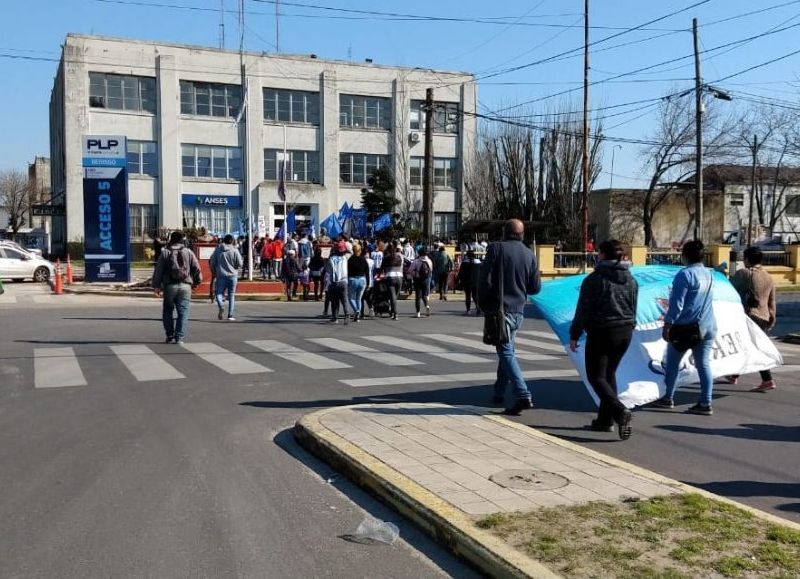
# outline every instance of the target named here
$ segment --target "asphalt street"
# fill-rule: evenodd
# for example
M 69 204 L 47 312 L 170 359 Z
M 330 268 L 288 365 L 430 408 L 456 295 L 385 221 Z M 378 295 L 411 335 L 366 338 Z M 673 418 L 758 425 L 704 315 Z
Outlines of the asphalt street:
M 463 302 L 433 302 L 432 318 L 413 319 L 411 302 L 404 302 L 400 321 L 372 320 L 344 327 L 319 320 L 320 303 L 239 302 L 236 322 L 216 321 L 216 308 L 209 303 L 193 303 L 186 347 L 163 344 L 159 301 L 78 296 L 51 296 L 32 284 L 9 284 L 0 304 L 0 577 L 289 577 L 386 577 L 473 576 L 472 571 L 403 520 L 298 448 L 288 431 L 300 416 L 317 408 L 368 401 L 422 401 L 487 405 L 495 359 L 480 344 L 481 319 L 462 316 Z M 795 371 L 777 374 L 780 388 L 767 394 L 748 393 L 758 376 L 744 377 L 739 385 L 716 387 L 713 418 L 641 409 L 635 413 L 634 434 L 630 441 L 585 430 L 593 411 L 592 402 L 543 322 L 527 319 L 522 369 L 528 374 L 536 408 L 517 420 L 552 434 L 800 522 L 800 379 Z M 348 539 L 366 513 L 400 524 L 402 540 L 392 546 L 359 544 Z M 781 302 L 782 331 L 800 330 L 800 309 L 794 301 Z M 800 346 L 780 346 L 787 364 L 800 364 Z M 694 400 L 697 391 L 689 387 L 677 396 L 679 406 Z

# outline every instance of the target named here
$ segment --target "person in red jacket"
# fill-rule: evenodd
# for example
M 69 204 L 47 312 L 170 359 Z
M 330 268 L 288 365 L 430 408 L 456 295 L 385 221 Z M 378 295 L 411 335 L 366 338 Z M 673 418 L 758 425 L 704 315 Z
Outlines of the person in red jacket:
M 261 269 L 262 277 L 264 280 L 273 278 L 273 253 L 272 242 L 268 236 L 262 245 L 260 256 L 261 258 Z
M 272 255 L 273 265 L 273 272 L 276 279 L 281 279 L 281 269 L 283 257 L 284 242 L 278 237 L 276 237 L 271 244 L 273 256 Z

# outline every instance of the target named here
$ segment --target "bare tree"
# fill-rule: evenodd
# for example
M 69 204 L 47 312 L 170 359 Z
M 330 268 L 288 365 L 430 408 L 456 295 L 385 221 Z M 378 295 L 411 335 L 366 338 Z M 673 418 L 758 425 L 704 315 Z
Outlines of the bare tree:
M 17 233 L 19 229 L 27 224 L 26 217 L 30 211 L 31 196 L 29 195 L 30 187 L 28 176 L 21 171 L 12 169 L 10 170 L 0 171 L 0 207 L 5 211 L 8 216 L 8 225 L 13 233 Z
M 656 213 L 665 203 L 695 171 L 696 150 L 694 145 L 696 132 L 695 114 L 693 108 L 687 105 L 685 97 L 665 98 L 659 105 L 658 125 L 653 135 L 654 144 L 645 149 L 643 153 L 645 170 L 649 176 L 649 183 L 642 200 L 641 215 L 645 245 L 650 246 L 654 243 L 653 230 L 653 223 Z M 715 107 L 709 106 L 706 111 L 704 119 L 704 154 L 706 161 L 723 160 L 729 155 L 735 123 L 732 117 L 723 119 Z

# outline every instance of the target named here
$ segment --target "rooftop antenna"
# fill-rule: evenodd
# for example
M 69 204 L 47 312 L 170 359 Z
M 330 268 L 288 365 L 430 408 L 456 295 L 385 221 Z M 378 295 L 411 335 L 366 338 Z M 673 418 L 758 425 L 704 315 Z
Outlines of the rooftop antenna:
M 220 12 L 219 35 L 219 47 L 222 51 L 225 47 L 225 21 L 225 0 L 220 0 Z

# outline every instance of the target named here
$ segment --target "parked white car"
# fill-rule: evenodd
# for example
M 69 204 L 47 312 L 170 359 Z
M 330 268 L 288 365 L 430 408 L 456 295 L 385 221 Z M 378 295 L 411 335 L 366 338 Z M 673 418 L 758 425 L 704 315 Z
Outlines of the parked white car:
M 54 275 L 54 268 L 52 264 L 39 256 L 33 254 L 23 250 L 12 247 L 3 243 L 0 247 L 0 279 L 10 279 L 14 281 L 22 281 L 26 279 L 31 279 L 36 282 L 45 283 L 49 281 Z
M 14 241 L 6 239 L 0 239 L 0 246 L 7 246 L 21 250 L 27 253 L 35 255 L 39 257 L 43 257 L 42 250 L 37 248 L 27 248 Z

